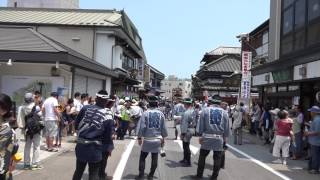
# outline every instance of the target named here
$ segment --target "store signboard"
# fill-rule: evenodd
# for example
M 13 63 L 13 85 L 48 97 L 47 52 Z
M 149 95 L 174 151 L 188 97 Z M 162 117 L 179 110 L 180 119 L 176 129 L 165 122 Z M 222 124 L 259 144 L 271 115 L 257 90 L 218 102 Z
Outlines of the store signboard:
M 251 90 L 251 69 L 252 57 L 252 53 L 248 51 L 243 51 L 242 54 L 242 73 L 241 88 L 241 92 L 240 97 L 241 99 L 247 101 L 249 98 L 250 100 Z
M 251 70 L 252 54 L 252 53 L 247 51 L 243 51 L 242 54 L 242 77 L 243 79 L 247 79 L 251 78 L 250 70 Z
M 251 83 L 250 79 L 244 79 L 242 80 L 241 89 L 241 98 L 244 99 L 249 99 L 250 97 L 251 87 Z

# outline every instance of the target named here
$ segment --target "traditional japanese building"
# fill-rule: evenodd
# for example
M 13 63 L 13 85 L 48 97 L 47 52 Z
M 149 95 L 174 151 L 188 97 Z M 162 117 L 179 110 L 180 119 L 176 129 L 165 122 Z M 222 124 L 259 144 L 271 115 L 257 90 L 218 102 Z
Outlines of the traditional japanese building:
M 240 71 L 241 62 L 240 53 L 241 48 L 237 47 L 219 47 L 214 50 L 208 53 L 206 53 L 201 61 L 203 64 L 197 72 L 192 78 L 192 83 L 193 87 L 192 90 L 192 94 L 194 98 L 202 100 L 209 96 L 217 94 L 221 96 L 225 102 L 234 103 L 237 101 L 237 98 L 240 85 L 240 79 L 238 75 Z

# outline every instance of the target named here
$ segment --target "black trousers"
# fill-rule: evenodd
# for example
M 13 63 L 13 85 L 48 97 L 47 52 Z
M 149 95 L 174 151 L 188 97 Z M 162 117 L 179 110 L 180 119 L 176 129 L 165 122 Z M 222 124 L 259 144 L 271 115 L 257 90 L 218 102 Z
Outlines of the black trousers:
M 109 156 L 108 157 L 108 152 L 106 152 L 102 154 L 102 162 L 101 160 L 100 165 L 99 174 L 100 180 L 105 180 L 107 176 L 106 172 L 105 172 L 106 170 L 108 158 Z
M 100 162 L 94 163 L 83 162 L 78 160 L 76 162 L 76 169 L 73 176 L 73 180 L 81 180 L 82 178 L 82 176 L 87 164 L 89 165 L 89 180 L 99 180 L 99 176 Z
M 213 154 L 214 165 L 213 166 L 212 178 L 216 178 L 218 177 L 221 166 L 223 152 L 221 151 L 214 151 Z M 204 171 L 206 158 L 210 152 L 210 150 L 208 150 L 200 149 L 200 153 L 198 162 L 197 175 L 198 177 L 202 177 Z
M 190 142 L 184 142 L 183 140 L 183 146 L 184 154 L 184 158 L 182 158 L 188 162 L 186 163 L 190 163 L 191 161 L 191 155 L 190 146 Z
M 141 151 L 139 163 L 139 174 L 144 174 L 145 166 L 145 160 L 149 153 L 147 152 L 145 152 Z M 152 176 L 153 176 L 157 167 L 158 163 L 158 153 L 151 153 L 152 158 L 151 163 L 151 167 L 149 175 Z

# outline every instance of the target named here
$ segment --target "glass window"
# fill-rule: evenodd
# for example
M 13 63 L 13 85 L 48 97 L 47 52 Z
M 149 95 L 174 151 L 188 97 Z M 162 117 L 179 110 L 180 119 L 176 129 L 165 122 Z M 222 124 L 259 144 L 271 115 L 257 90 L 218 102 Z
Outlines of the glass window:
M 295 35 L 295 50 L 298 50 L 304 48 L 305 40 L 305 31 L 298 31 L 300 32 L 296 32 Z
M 308 31 L 308 45 L 310 45 L 320 42 L 320 23 L 315 23 L 317 24 L 313 24 L 309 26 Z
M 308 5 L 308 20 L 310 21 L 320 16 L 320 0 L 309 0 Z
M 291 5 L 292 4 L 294 0 L 284 0 L 283 3 L 283 7 L 284 9 Z
M 282 29 L 283 27 L 282 31 L 283 35 L 284 35 L 292 31 L 293 27 L 293 9 L 292 7 L 288 9 L 284 12 L 283 17 L 283 24 L 282 27 L 283 25 Z
M 292 43 L 293 39 L 292 36 L 286 36 L 288 37 L 284 37 L 282 40 L 281 45 L 281 54 L 283 54 L 283 55 L 288 53 L 292 51 L 293 47 L 293 41 Z
M 295 29 L 299 28 L 304 26 L 305 22 L 305 0 L 298 0 L 295 5 Z

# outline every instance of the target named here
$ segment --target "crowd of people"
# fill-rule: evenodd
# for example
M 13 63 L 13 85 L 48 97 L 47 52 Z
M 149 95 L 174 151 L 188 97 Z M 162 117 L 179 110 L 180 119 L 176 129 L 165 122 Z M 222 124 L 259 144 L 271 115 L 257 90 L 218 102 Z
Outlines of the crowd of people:
M 251 134 L 256 135 L 259 139 L 263 140 L 265 145 L 270 144 L 271 148 L 270 150 L 273 156 L 280 159 L 275 161 L 287 165 L 288 159 L 295 160 L 304 159 L 309 160 L 308 167 L 309 173 L 314 174 L 319 174 L 320 156 L 320 110 L 319 106 L 314 106 L 307 110 L 308 116 L 304 115 L 303 110 L 301 106 L 294 106 L 291 108 L 273 108 L 270 103 L 263 106 L 259 103 L 253 101 L 252 109 L 245 108 L 243 103 L 241 103 L 230 110 L 233 124 L 232 127 L 234 136 L 234 143 L 240 145 L 242 144 L 242 130 L 238 130 L 246 126 Z
M 293 160 L 304 158 L 309 159 L 309 172 L 313 174 L 319 174 L 320 150 L 320 109 L 317 105 L 307 110 L 310 114 L 310 122 L 304 115 L 301 106 L 295 106 L 291 109 L 284 109 L 272 108 L 270 104 L 263 106 L 259 103 L 254 102 L 251 111 L 241 102 L 237 105 L 230 106 L 216 95 L 203 102 L 194 101 L 190 98 L 177 98 L 173 103 L 163 102 L 156 96 L 150 95 L 144 99 L 138 100 L 127 97 L 120 98 L 115 95 L 109 95 L 106 91 L 102 90 L 97 93 L 95 98 L 89 97 L 88 94 L 75 93 L 74 98 L 66 99 L 60 98 L 56 92 L 52 92 L 48 98 L 43 98 L 40 92 L 27 92 L 24 97 L 24 103 L 15 110 L 14 105 L 9 96 L 0 93 L 0 119 L 1 125 L 0 132 L 1 146 L 0 153 L 4 154 L 0 160 L 3 165 L 0 170 L 0 179 L 10 179 L 15 162 L 19 161 L 18 152 L 20 139 L 25 139 L 24 154 L 24 169 L 29 170 L 43 169 L 40 163 L 40 147 L 43 137 L 46 142 L 45 146 L 47 152 L 57 152 L 61 146 L 61 139 L 65 136 L 76 136 L 76 168 L 72 180 L 81 180 L 85 167 L 89 165 L 89 180 L 98 180 L 107 179 L 106 169 L 108 159 L 114 148 L 113 141 L 136 136 L 141 149 L 137 179 L 144 179 L 145 161 L 147 156 L 151 152 L 151 168 L 147 178 L 152 180 L 158 164 L 158 154 L 165 156 L 163 148 L 165 144 L 165 139 L 168 135 L 165 120 L 174 120 L 175 138 L 182 140 L 183 150 L 181 165 L 187 167 L 191 166 L 191 159 L 190 142 L 193 136 L 199 136 L 199 142 L 201 146 L 198 162 L 197 173 L 193 178 L 198 179 L 202 178 L 205 165 L 205 159 L 212 150 L 214 162 L 211 179 L 217 179 L 220 169 L 224 167 L 224 162 L 227 139 L 231 128 L 234 136 L 234 144 L 242 145 L 243 127 L 249 127 L 251 134 L 256 134 L 258 138 L 264 140 L 265 144 L 272 144 L 272 155 L 280 159 L 285 166 L 289 157 Z

